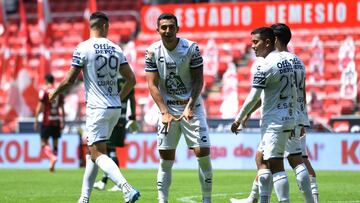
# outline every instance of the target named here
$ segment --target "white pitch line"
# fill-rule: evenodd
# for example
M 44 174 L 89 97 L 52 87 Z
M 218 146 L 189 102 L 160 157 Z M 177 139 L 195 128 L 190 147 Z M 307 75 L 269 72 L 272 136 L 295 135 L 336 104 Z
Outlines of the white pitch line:
M 198 203 L 198 202 L 192 199 L 199 198 L 203 197 L 200 195 L 199 195 L 194 195 L 196 196 L 189 196 L 176 199 L 181 202 L 188 203 Z M 226 193 L 222 193 L 212 194 L 212 197 L 222 197 L 232 195 L 241 195 L 246 194 L 248 193 L 240 192 L 238 193 L 230 193 L 232 194 Z

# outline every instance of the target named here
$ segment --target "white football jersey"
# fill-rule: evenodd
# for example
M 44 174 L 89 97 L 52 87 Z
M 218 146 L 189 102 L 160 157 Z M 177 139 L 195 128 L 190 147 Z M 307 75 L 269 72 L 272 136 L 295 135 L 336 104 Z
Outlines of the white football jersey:
M 310 126 L 310 124 L 307 111 L 305 97 L 305 92 L 304 88 L 305 88 L 306 73 L 305 66 L 301 59 L 294 54 L 290 52 L 281 52 L 286 55 L 288 59 L 292 64 L 294 69 L 294 74 L 295 84 L 297 92 L 296 107 L 296 123 L 299 125 Z
M 145 56 L 145 72 L 158 72 L 160 77 L 159 82 L 159 90 L 170 113 L 176 115 L 180 115 L 183 111 L 191 95 L 193 86 L 190 69 L 202 68 L 203 64 L 203 60 L 198 45 L 195 43 L 186 39 L 180 38 L 175 50 L 170 51 L 166 49 L 161 40 L 152 44 L 146 51 Z M 200 95 L 195 104 L 196 106 L 202 105 L 202 99 Z
M 127 61 L 120 47 L 106 38 L 92 38 L 80 43 L 75 50 L 73 54 L 72 66 L 76 68 L 78 67 L 83 69 L 86 97 L 86 106 L 92 108 L 117 108 L 121 106 L 118 90 L 117 78 L 119 73 L 119 67 L 123 64 L 127 64 Z
M 274 131 L 274 132 L 294 129 L 295 125 L 295 112 L 296 90 L 294 86 L 294 73 L 292 65 L 287 59 L 285 55 L 277 51 L 273 51 L 266 56 L 262 63 L 258 62 L 253 78 L 253 82 L 252 86 L 255 88 L 263 88 L 262 101 L 262 110 L 261 127 L 269 132 Z

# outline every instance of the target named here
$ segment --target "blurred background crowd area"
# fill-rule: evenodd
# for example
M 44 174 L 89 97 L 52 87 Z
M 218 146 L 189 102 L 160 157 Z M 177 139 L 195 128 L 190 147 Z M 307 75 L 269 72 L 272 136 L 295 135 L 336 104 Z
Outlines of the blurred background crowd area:
M 88 14 L 96 10 L 104 11 L 110 17 L 110 32 L 108 38 L 121 46 L 136 75 L 137 83 L 135 87 L 137 106 L 137 118 L 141 125 L 143 131 L 154 131 L 157 119 L 156 108 L 147 88 L 144 69 L 144 56 L 146 48 L 152 43 L 160 39 L 155 29 L 144 30 L 146 24 L 156 23 L 157 12 L 145 12 L 154 9 L 166 11 L 179 8 L 196 8 L 208 8 L 211 14 L 212 5 L 229 7 L 220 8 L 219 15 L 225 15 L 222 11 L 243 12 L 244 16 L 240 23 L 246 25 L 246 9 L 248 5 L 255 9 L 269 3 L 268 1 L 197 1 L 105 0 L 1 0 L 0 39 L 1 49 L 0 56 L 1 78 L 0 93 L 0 113 L 1 133 L 20 132 L 19 122 L 32 122 L 38 98 L 38 93 L 44 84 L 44 75 L 50 71 L 54 76 L 57 84 L 63 79 L 70 67 L 73 51 L 78 43 L 88 38 Z M 292 29 L 293 35 L 289 48 L 302 59 L 306 66 L 306 87 L 308 110 L 314 130 L 320 131 L 329 130 L 337 132 L 358 132 L 360 120 L 360 99 L 358 74 L 360 69 L 360 26 L 328 26 L 310 28 L 301 24 Z M 255 59 L 250 43 L 250 27 L 233 30 L 229 29 L 207 30 L 195 27 L 182 29 L 181 23 L 179 36 L 185 37 L 198 43 L 203 54 L 205 83 L 202 95 L 204 99 L 209 122 L 214 128 L 224 120 L 230 121 L 234 118 L 244 101 L 251 87 L 251 66 Z M 67 122 L 82 122 L 85 117 L 85 98 L 82 78 L 79 78 L 76 85 L 66 94 L 65 107 Z M 335 14 L 341 11 L 341 5 L 337 7 L 339 1 L 324 1 L 324 9 L 333 9 Z M 204 19 L 210 22 L 215 19 L 209 13 Z M 286 4 L 295 1 L 269 1 L 281 4 Z M 255 122 L 260 117 L 260 113 L 255 113 L 252 118 Z

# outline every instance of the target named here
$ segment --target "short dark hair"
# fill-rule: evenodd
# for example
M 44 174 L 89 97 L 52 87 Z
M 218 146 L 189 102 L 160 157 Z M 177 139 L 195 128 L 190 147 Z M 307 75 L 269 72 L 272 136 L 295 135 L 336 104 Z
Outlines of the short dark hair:
M 45 81 L 51 84 L 55 83 L 54 82 L 54 76 L 50 73 L 49 73 L 45 75 Z
M 110 22 L 109 21 L 109 19 L 105 13 L 97 11 L 97 12 L 92 13 L 89 20 L 90 20 L 90 27 L 92 28 L 96 27 L 100 27 L 102 24 Z
M 173 19 L 175 21 L 175 25 L 178 26 L 177 17 L 174 15 L 170 13 L 164 13 L 160 15 L 157 20 L 157 25 L 159 28 L 160 22 L 160 21 L 164 19 L 169 19 L 167 20 Z
M 273 30 L 269 27 L 261 27 L 254 29 L 251 33 L 251 35 L 259 34 L 261 39 L 264 40 L 269 39 L 272 44 L 274 45 L 275 43 L 275 35 Z
M 271 29 L 273 29 L 275 35 L 279 41 L 285 45 L 286 45 L 290 42 L 292 35 L 290 28 L 285 24 L 283 23 L 279 23 L 271 25 Z

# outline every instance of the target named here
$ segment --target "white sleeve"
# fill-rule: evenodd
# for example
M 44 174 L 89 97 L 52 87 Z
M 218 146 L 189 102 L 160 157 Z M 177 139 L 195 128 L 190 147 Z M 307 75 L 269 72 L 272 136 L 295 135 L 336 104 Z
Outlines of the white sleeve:
M 245 101 L 240 111 L 236 117 L 235 121 L 240 122 L 245 118 L 245 117 L 252 109 L 256 104 L 258 101 L 261 95 L 263 89 L 259 88 L 252 88 Z

